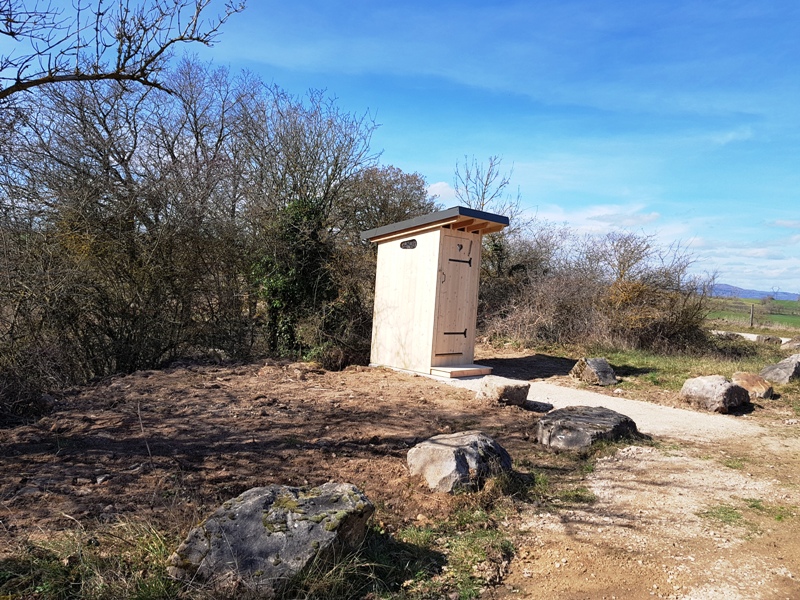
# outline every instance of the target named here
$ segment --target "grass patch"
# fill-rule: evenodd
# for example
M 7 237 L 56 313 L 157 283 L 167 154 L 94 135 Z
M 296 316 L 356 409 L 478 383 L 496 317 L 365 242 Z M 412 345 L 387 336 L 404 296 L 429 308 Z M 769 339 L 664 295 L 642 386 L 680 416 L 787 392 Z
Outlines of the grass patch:
M 319 600 L 353 598 L 383 598 L 414 597 L 418 592 L 441 588 L 440 575 L 447 560 L 444 554 L 432 548 L 435 533 L 431 530 L 408 528 L 393 537 L 371 526 L 361 547 L 357 552 L 317 561 L 297 576 L 281 591 L 275 596 L 276 600 Z
M 453 498 L 452 511 L 448 517 L 435 523 L 401 528 L 396 535 L 397 540 L 425 551 L 437 553 L 443 558 L 436 573 L 420 571 L 405 573 L 406 579 L 401 586 L 403 598 L 433 598 L 446 597 L 466 600 L 477 598 L 485 587 L 501 582 L 514 551 L 514 545 L 508 534 L 498 525 L 512 510 L 515 501 L 528 501 L 533 498 L 540 498 L 544 488 L 550 489 L 547 478 L 517 473 L 506 473 L 488 480 L 480 492 L 459 494 Z M 397 560 L 393 555 L 390 560 L 395 564 Z
M 775 521 L 781 522 L 797 515 L 792 508 L 779 506 L 780 507 L 772 507 L 770 511 L 771 515 Z
M 704 518 L 710 519 L 727 525 L 739 525 L 743 523 L 743 516 L 741 512 L 734 507 L 727 505 L 717 505 L 697 514 Z
M 800 329 L 800 316 L 796 315 L 770 314 L 765 318 L 770 322 L 775 324 L 793 329 Z
M 730 340 L 711 337 L 706 348 L 682 354 L 663 354 L 642 350 L 623 350 L 591 349 L 597 353 L 602 353 L 609 361 L 618 376 L 624 379 L 619 386 L 632 392 L 653 393 L 658 394 L 665 390 L 676 393 L 680 391 L 685 381 L 690 378 L 709 375 L 722 375 L 729 379 L 736 371 L 745 371 L 757 373 L 766 365 L 776 363 L 789 354 L 776 345 L 759 344 L 745 340 Z M 800 385 L 794 394 L 791 386 L 785 386 L 790 395 L 800 399 Z M 784 388 L 779 391 L 783 394 Z
M 501 581 L 507 566 L 514 554 L 514 546 L 510 539 L 502 532 L 495 529 L 478 529 L 450 539 L 445 545 L 448 558 L 447 573 L 448 587 L 453 588 L 460 599 L 478 598 L 482 588 L 489 584 L 495 584 Z
M 786 338 L 797 334 L 800 327 L 800 304 L 796 301 L 729 298 L 714 298 L 712 302 L 712 308 L 707 317 L 707 321 L 712 328 L 721 329 L 729 329 L 733 328 L 739 331 L 757 333 L 770 332 L 776 335 L 778 329 L 785 328 Z M 754 313 L 754 328 L 749 328 L 751 308 Z
M 746 462 L 744 458 L 732 457 L 726 458 L 721 460 L 723 465 L 729 468 L 739 470 L 744 468 Z
M 46 542 L 22 545 L 12 558 L 0 561 L 0 598 L 34 598 L 38 600 L 99 599 L 133 598 L 141 600 L 175 599 L 182 587 L 166 574 L 166 559 L 176 545 L 176 541 L 164 535 L 147 523 L 130 521 L 88 533 L 82 527 Z
M 584 486 L 576 486 L 560 490 L 557 494 L 556 497 L 559 501 L 571 504 L 592 504 L 597 501 L 597 496 L 590 490 Z
M 766 509 L 762 500 L 753 498 L 748 499 L 743 499 L 747 507 L 758 512 L 764 512 Z
M 761 499 L 753 498 L 746 498 L 742 500 L 747 508 L 755 512 L 773 519 L 778 522 L 782 522 L 788 519 L 796 516 L 796 507 L 776 505 L 767 505 Z

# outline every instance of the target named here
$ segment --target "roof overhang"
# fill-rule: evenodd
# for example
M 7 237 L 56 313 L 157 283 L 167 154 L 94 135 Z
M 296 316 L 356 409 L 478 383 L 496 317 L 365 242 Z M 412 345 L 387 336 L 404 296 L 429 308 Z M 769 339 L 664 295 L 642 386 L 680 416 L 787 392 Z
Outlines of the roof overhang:
M 428 231 L 442 227 L 483 235 L 500 231 L 510 223 L 508 217 L 465 207 L 459 206 L 362 232 L 361 239 L 377 243 Z

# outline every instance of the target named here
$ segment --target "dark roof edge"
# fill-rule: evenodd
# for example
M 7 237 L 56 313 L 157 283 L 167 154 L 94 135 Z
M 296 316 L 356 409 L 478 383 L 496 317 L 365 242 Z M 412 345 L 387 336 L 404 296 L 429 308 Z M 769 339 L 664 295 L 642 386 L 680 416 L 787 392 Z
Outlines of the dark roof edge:
M 376 228 L 362 232 L 361 237 L 362 240 L 367 240 L 405 230 L 428 225 L 434 224 L 439 221 L 444 221 L 453 217 L 462 216 L 483 220 L 508 226 L 509 222 L 508 217 L 461 206 L 457 206 L 451 208 Z

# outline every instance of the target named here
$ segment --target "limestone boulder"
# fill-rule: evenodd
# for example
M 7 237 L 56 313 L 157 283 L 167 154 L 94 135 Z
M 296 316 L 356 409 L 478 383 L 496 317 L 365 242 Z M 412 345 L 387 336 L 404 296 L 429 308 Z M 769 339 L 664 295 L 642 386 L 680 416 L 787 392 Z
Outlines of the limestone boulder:
M 762 344 L 781 345 L 782 341 L 780 337 L 773 336 L 767 335 L 756 335 L 756 342 Z
M 751 400 L 758 399 L 768 399 L 772 397 L 773 393 L 773 388 L 767 380 L 757 374 L 746 372 L 737 372 L 732 375 L 731 382 L 735 385 L 742 387 L 748 391 Z
M 722 376 L 714 375 L 693 378 L 686 380 L 679 395 L 692 404 L 705 410 L 726 414 L 736 409 L 747 405 L 750 401 L 750 395 L 746 389 L 732 383 Z
M 349 484 L 331 482 L 318 487 L 302 488 L 274 485 L 250 489 L 234 499 L 226 502 L 190 532 L 169 560 L 169 574 L 177 579 L 199 581 L 227 597 L 231 595 L 271 599 L 282 590 L 288 580 L 315 561 L 326 561 L 358 547 L 366 533 L 367 522 L 375 510 L 373 505 L 357 488 Z
M 742 340 L 746 339 L 741 334 L 733 332 L 725 331 L 719 331 L 717 332 L 712 332 L 718 337 L 725 340 Z
M 800 349 L 800 336 L 797 336 L 783 343 L 781 346 L 782 349 L 792 349 L 790 350 Z
M 641 437 L 634 421 L 627 416 L 603 407 L 571 406 L 555 410 L 542 417 L 537 423 L 535 429 L 535 437 L 537 442 L 549 448 L 559 451 L 586 449 L 599 440 L 614 440 Z
M 800 379 L 800 354 L 795 354 L 784 359 L 778 363 L 764 367 L 759 374 L 767 380 L 773 383 L 784 384 L 794 380 Z
M 479 389 L 476 396 L 479 400 L 486 400 L 520 406 L 524 405 L 526 401 L 530 387 L 530 383 L 493 376 L 486 376 L 481 380 Z
M 617 385 L 617 378 L 612 368 L 605 358 L 580 358 L 568 375 L 591 385 L 609 386 L 608 385 Z
M 407 462 L 411 475 L 421 475 L 432 490 L 443 492 L 452 492 L 458 489 L 478 489 L 486 478 L 512 469 L 512 461 L 507 451 L 492 438 L 480 431 L 466 431 L 450 434 L 437 435 L 414 446 L 407 452 Z

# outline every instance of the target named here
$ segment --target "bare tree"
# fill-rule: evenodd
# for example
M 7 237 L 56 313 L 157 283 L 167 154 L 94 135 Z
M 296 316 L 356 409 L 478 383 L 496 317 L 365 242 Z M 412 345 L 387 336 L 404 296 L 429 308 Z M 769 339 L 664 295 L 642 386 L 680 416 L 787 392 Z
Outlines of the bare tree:
M 498 213 L 515 220 L 521 213 L 521 199 L 518 192 L 515 196 L 508 193 L 508 188 L 511 182 L 513 168 L 508 172 L 501 172 L 502 157 L 495 155 L 489 157 L 486 164 L 478 161 L 474 156 L 470 158 L 465 155 L 463 163 L 457 163 L 455 170 L 455 192 L 457 200 L 462 204 L 470 208 Z
M 73 0 L 71 9 L 65 9 L 48 0 L 0 0 L 0 34 L 13 40 L 14 46 L 10 52 L 0 55 L 0 101 L 17 93 L 47 84 L 68 81 L 133 81 L 156 88 L 167 89 L 160 76 L 176 46 L 183 43 L 213 44 L 222 26 L 231 15 L 244 10 L 245 0 L 226 0 L 221 14 L 211 18 L 205 18 L 212 0 L 150 0 L 142 2 L 123 0 L 113 3 L 103 0 Z
M 484 313 L 484 308 L 491 304 L 496 293 L 502 296 L 509 292 L 504 288 L 509 284 L 508 278 L 516 267 L 511 245 L 511 238 L 518 236 L 532 225 L 532 220 L 524 218 L 519 191 L 516 195 L 508 193 L 513 168 L 508 172 L 501 171 L 502 158 L 496 155 L 489 157 L 487 163 L 480 162 L 474 157 L 464 156 L 464 161 L 456 164 L 454 185 L 456 197 L 460 204 L 475 209 L 508 216 L 510 224 L 504 231 L 483 236 L 483 244 L 481 270 L 484 280 L 481 290 L 481 308 L 479 308 L 479 321 Z

